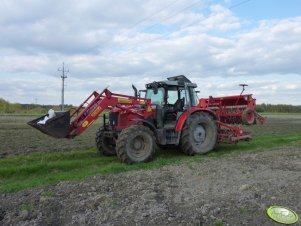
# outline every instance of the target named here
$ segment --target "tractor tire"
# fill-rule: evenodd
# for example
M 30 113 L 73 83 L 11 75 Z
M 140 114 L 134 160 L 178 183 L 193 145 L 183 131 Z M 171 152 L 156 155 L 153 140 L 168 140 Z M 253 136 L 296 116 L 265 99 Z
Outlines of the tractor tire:
M 255 114 L 254 110 L 248 108 L 244 110 L 241 117 L 242 119 L 243 124 L 246 125 L 252 125 L 256 123 Z
M 97 132 L 95 137 L 95 141 L 97 149 L 99 153 L 100 154 L 106 156 L 112 156 L 116 155 L 116 142 L 111 138 L 104 137 L 103 134 L 104 128 L 101 126 Z
M 181 134 L 181 138 L 180 143 L 182 151 L 187 155 L 204 154 L 214 149 L 217 143 L 217 128 L 216 123 L 212 116 L 205 112 L 196 112 L 190 116 L 189 120 L 185 124 Z
M 146 162 L 152 160 L 156 147 L 154 134 L 148 127 L 141 125 L 133 125 L 122 130 L 118 137 L 116 144 L 116 151 L 117 155 L 121 162 L 129 164 L 133 163 Z

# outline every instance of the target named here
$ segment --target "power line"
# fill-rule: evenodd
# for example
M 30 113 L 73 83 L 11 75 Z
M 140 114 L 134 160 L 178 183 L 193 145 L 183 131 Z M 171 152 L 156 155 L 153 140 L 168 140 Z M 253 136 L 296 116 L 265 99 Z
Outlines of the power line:
M 244 0 L 242 1 L 237 3 L 227 8 L 230 9 L 236 8 L 238 7 L 251 1 L 252 0 Z M 173 30 L 172 32 L 168 32 L 158 38 L 159 39 L 160 39 L 164 38 L 173 33 L 175 32 Z M 187 25 L 185 26 L 188 27 L 189 27 L 194 24 L 201 22 L 202 21 L 196 21 L 191 23 Z
M 180 0 L 176 0 L 167 5 L 157 11 L 154 12 L 148 16 L 139 21 L 135 23 L 126 29 L 130 30 L 134 29 L 136 27 L 140 24 L 141 24 L 146 21 L 158 14 L 159 14 L 165 10 L 169 8 L 179 1 Z M 107 45 L 106 44 L 111 42 L 111 40 L 109 41 L 105 41 L 107 42 L 103 43 L 103 46 Z M 106 47 L 106 49 L 107 49 L 113 46 L 114 45 L 113 43 Z M 121 35 L 122 33 L 123 32 L 119 32 L 118 34 L 117 32 L 117 35 Z
M 243 0 L 245 1 L 238 2 L 238 3 L 233 5 L 229 7 L 228 8 L 228 9 L 232 9 L 244 4 L 252 0 Z
M 140 24 L 146 21 L 151 18 L 157 14 L 158 14 L 165 10 L 166 9 L 170 8 L 173 5 L 180 0 L 176 0 L 166 6 L 155 12 L 147 17 L 144 18 L 140 21 L 132 25 L 129 29 L 133 29 L 134 28 Z
M 155 27 L 165 21 L 186 10 L 196 5 L 201 3 L 201 0 L 197 0 L 199 1 L 192 3 L 173 14 L 154 24 L 147 28 L 146 29 L 146 30 L 150 30 L 154 27 Z M 180 0 L 176 0 L 167 6 L 161 9 L 154 14 L 148 17 L 147 17 L 134 25 L 129 29 L 132 29 L 136 27 L 136 26 L 145 21 L 151 18 L 155 15 L 158 14 L 164 10 L 175 4 L 175 3 L 179 1 Z M 111 43 L 106 49 L 107 49 L 113 46 L 115 44 Z
M 201 3 L 201 0 L 197 0 L 199 1 L 193 2 L 193 3 L 188 5 L 175 13 L 152 25 L 144 30 L 145 31 L 151 30 L 153 28 L 165 21 L 171 18 L 188 9 Z M 145 21 L 164 10 L 164 9 L 168 8 L 176 3 L 179 0 L 177 0 L 175 1 L 163 8 L 158 11 L 154 14 L 140 21 L 133 25 L 131 29 L 132 29 L 138 25 L 139 24 Z M 251 1 L 252 0 L 244 0 L 237 3 L 232 5 L 233 6 L 228 7 L 228 9 L 233 9 L 245 4 Z M 168 36 L 173 33 L 175 32 L 173 31 L 172 31 L 164 34 L 157 38 L 157 40 L 160 39 L 164 38 Z M 186 25 L 186 27 L 190 27 L 192 25 L 200 22 L 201 21 L 196 21 Z M 109 47 L 113 46 L 113 43 L 106 48 L 106 49 L 111 48 Z M 131 49 L 133 48 L 128 48 Z M 128 39 L 127 37 L 126 39 Z
M 200 0 L 198 0 L 198 1 L 191 4 L 190 4 L 184 8 L 183 8 L 175 13 L 167 17 L 159 22 L 158 22 L 145 30 L 150 30 L 154 27 L 169 19 L 182 12 L 192 7 L 201 3 Z
M 65 86 L 64 82 L 67 77 L 66 74 L 70 71 L 65 69 L 64 61 L 62 64 L 62 69 L 58 68 L 60 69 L 57 70 L 62 72 L 61 79 L 62 77 L 62 85 L 61 100 L 61 109 L 63 112 L 64 108 L 64 90 Z

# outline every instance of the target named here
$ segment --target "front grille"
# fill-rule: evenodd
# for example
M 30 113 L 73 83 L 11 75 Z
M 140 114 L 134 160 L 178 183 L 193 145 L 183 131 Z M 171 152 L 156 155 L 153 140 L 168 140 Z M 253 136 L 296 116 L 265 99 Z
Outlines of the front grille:
M 110 112 L 109 115 L 109 122 L 111 126 L 116 126 L 118 123 L 118 117 L 119 113 L 117 112 Z

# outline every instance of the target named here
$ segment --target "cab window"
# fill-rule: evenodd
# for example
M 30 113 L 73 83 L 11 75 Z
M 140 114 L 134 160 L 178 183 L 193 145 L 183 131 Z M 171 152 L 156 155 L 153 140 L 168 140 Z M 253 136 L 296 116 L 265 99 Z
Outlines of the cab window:
M 146 98 L 151 99 L 151 102 L 158 105 L 162 105 L 164 96 L 164 89 L 162 88 L 158 88 L 158 90 L 157 94 L 155 94 L 153 89 L 147 89 L 146 96 Z
M 167 101 L 168 104 L 175 104 L 175 103 L 178 99 L 178 90 L 168 90 L 168 94 Z
M 198 99 L 197 94 L 194 88 L 189 88 L 191 96 L 191 106 L 197 106 L 198 104 Z

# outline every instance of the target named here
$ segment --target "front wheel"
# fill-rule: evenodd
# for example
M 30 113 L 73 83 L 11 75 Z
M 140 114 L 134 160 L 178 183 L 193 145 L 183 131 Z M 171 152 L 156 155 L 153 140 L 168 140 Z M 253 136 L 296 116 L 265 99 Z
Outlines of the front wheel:
M 111 138 L 103 136 L 104 128 L 102 125 L 97 132 L 95 137 L 95 141 L 97 149 L 99 153 L 105 156 L 112 156 L 116 155 L 116 151 L 115 149 L 116 143 L 114 138 Z
M 152 160 L 155 149 L 155 138 L 153 133 L 148 127 L 141 125 L 133 125 L 122 130 L 118 137 L 116 144 L 116 149 L 117 155 L 121 162 L 128 163 L 128 164 L 133 163 L 146 162 Z
M 217 142 L 217 130 L 216 123 L 212 116 L 205 112 L 197 112 L 192 114 L 185 124 L 181 134 L 181 138 L 180 142 L 181 144 L 181 148 L 184 153 L 188 155 L 203 154 L 213 150 Z

